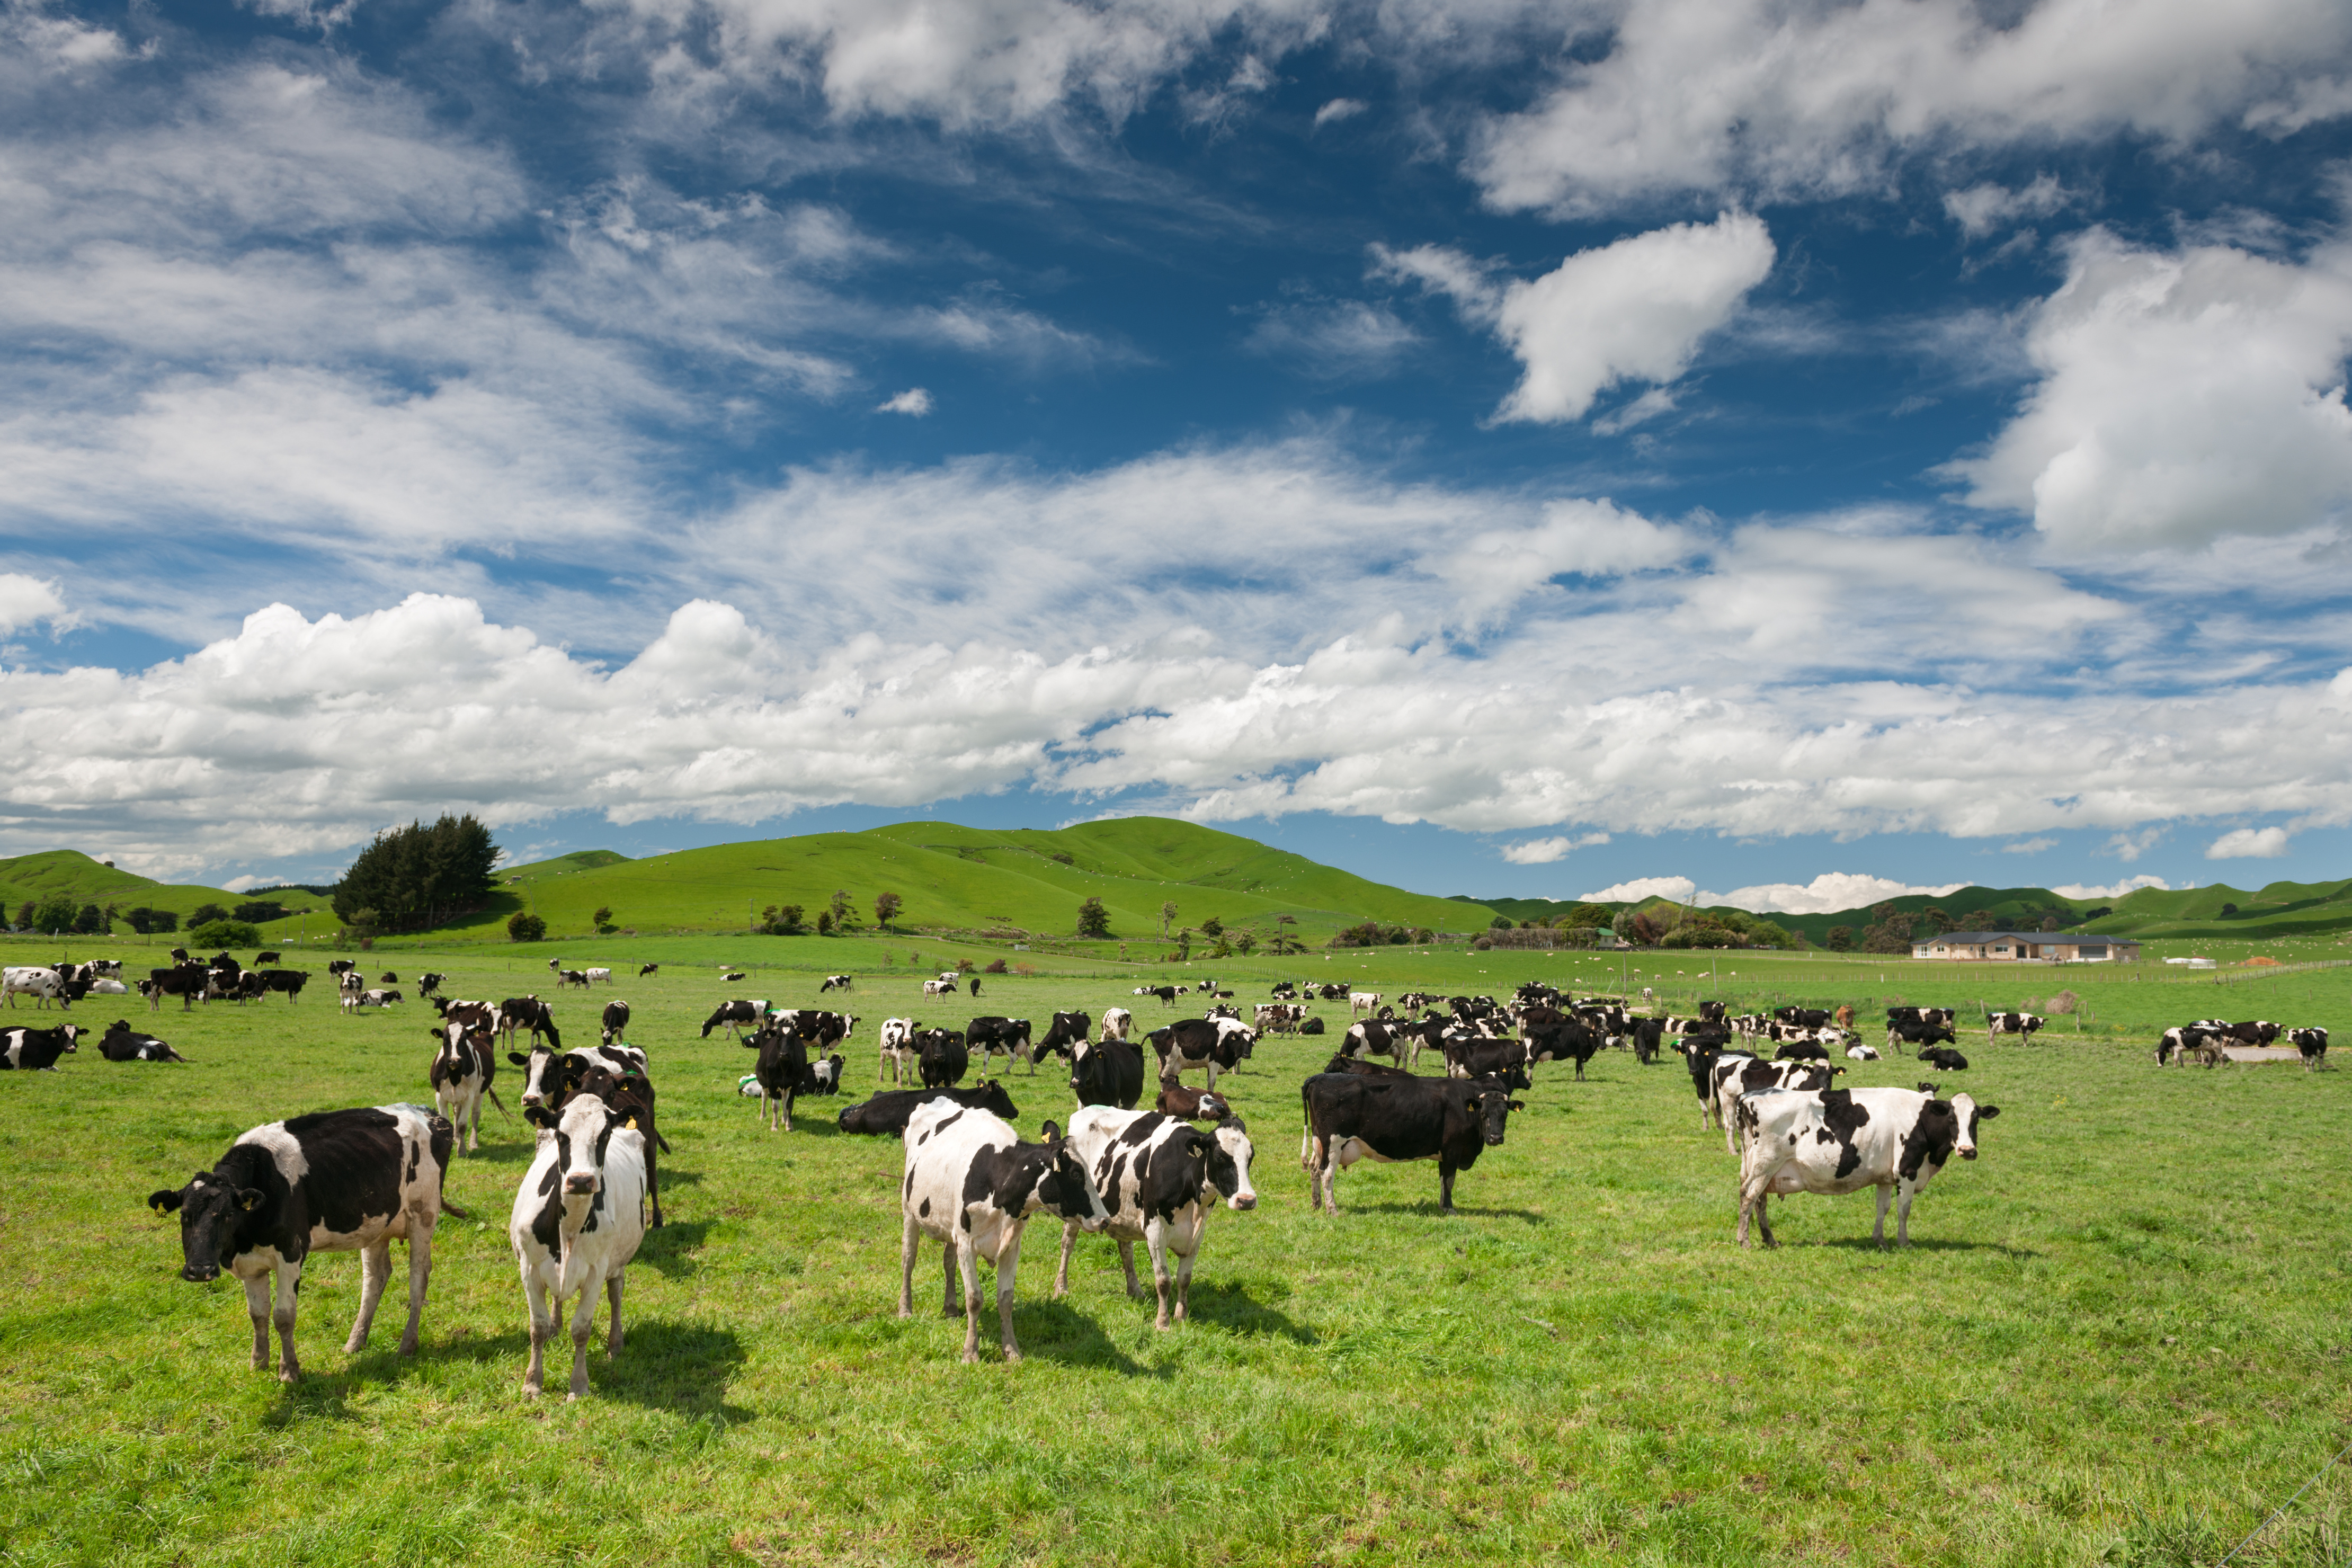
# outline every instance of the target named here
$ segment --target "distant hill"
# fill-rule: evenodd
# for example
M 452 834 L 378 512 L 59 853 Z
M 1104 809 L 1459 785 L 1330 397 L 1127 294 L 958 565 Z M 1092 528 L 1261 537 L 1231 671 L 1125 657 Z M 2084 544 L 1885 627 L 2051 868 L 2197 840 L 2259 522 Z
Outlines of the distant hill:
M 0 900 L 5 900 L 7 920 L 13 921 L 19 907 L 26 900 L 38 901 L 62 891 L 80 905 L 92 903 L 125 910 L 140 905 L 173 911 L 184 917 L 205 903 L 217 903 L 230 909 L 252 896 L 209 886 L 163 883 L 114 868 L 75 850 L 52 850 L 0 860 Z M 292 909 L 307 903 L 323 910 L 327 900 L 304 895 L 268 895 Z
M 1366 920 L 1465 932 L 1489 925 L 1491 910 L 1380 884 L 1250 839 L 1173 819 L 1133 816 L 1053 830 L 991 830 L 936 822 L 721 845 L 631 860 L 608 851 L 591 851 L 500 870 L 501 900 L 465 924 L 488 926 L 525 905 L 549 921 L 551 935 L 585 932 L 596 908 L 610 908 L 614 924 L 643 931 L 741 930 L 767 905 L 800 904 L 811 921 L 837 889 L 848 891 L 860 928 L 872 929 L 874 895 L 887 889 L 904 900 L 897 925 L 918 930 L 1016 930 L 1067 936 L 1084 899 L 1098 896 L 1109 912 L 1115 937 L 1156 940 L 1165 900 L 1178 905 L 1175 925 L 1198 927 L 1209 916 L 1266 934 L 1282 928 L 1311 941 Z M 1276 928 L 1283 913 L 1296 923 Z

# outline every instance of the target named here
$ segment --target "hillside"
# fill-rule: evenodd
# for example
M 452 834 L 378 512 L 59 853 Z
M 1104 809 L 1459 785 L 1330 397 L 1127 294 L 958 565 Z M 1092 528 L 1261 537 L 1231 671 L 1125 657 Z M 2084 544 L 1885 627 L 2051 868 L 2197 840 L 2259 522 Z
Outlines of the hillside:
M 1957 919 L 1983 910 L 1992 912 L 1997 923 L 2037 926 L 2044 914 L 2056 910 L 2070 926 L 2089 905 L 2070 901 L 2043 888 L 1994 889 L 1972 885 L 1944 896 L 1907 895 L 1886 900 L 1902 912 L 1916 914 L 1932 906 L 1942 909 Z M 1831 928 L 1843 925 L 1858 930 L 1876 921 L 1872 905 L 1816 914 L 1794 914 L 1772 911 L 1738 910 L 1746 914 L 1759 914 L 1785 929 L 1802 932 L 1809 942 L 1819 944 Z M 1577 900 L 1486 899 L 1475 902 L 1519 921 L 1547 917 L 1565 910 Z M 1603 907 L 1622 910 L 1666 903 L 1663 899 L 1637 902 L 1603 902 Z M 1701 906 L 1716 913 L 1734 910 L 1731 905 Z
M 630 860 L 600 850 L 502 870 L 500 901 L 467 924 L 494 925 L 515 907 L 527 907 L 548 921 L 551 935 L 585 932 L 596 908 L 610 908 L 615 924 L 641 931 L 742 930 L 767 905 L 801 904 L 811 921 L 838 889 L 847 890 L 860 929 L 872 929 L 874 896 L 887 889 L 905 900 L 897 925 L 914 930 L 1011 930 L 1068 936 L 1084 899 L 1100 897 L 1120 940 L 1157 939 L 1162 902 L 1177 904 L 1176 926 L 1197 926 L 1209 916 L 1270 934 L 1286 913 L 1296 934 L 1311 941 L 1367 919 L 1466 931 L 1490 923 L 1490 910 L 1379 884 L 1249 839 L 1168 818 L 1137 817 L 1085 824 L 1059 830 L 991 830 L 937 822 L 715 846 Z
M 5 901 L 10 921 L 25 900 L 39 901 L 62 891 L 79 905 L 92 903 L 125 910 L 140 905 L 173 911 L 184 917 L 205 903 L 218 903 L 232 909 L 247 896 L 203 885 L 163 883 L 109 866 L 77 851 L 54 849 L 0 860 L 0 901 Z M 280 900 L 292 904 L 314 901 L 323 908 L 325 901 L 298 898 Z

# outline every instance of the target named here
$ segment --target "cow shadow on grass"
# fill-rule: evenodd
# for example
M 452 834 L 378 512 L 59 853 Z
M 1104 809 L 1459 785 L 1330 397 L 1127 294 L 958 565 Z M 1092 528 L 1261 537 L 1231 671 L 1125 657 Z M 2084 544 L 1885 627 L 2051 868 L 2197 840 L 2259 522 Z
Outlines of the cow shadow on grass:
M 748 1355 L 734 1331 L 640 1315 L 625 1305 L 625 1343 L 619 1358 L 607 1359 L 604 1347 L 607 1320 L 601 1296 L 588 1357 L 593 1395 L 696 1415 L 715 1415 L 732 1425 L 751 1419 L 751 1411 L 724 1403 L 723 1392 Z M 302 1383 L 285 1391 L 267 1424 L 282 1426 L 298 1418 L 337 1420 L 374 1419 L 381 1410 L 353 1399 L 357 1394 L 412 1380 L 435 1364 L 469 1363 L 510 1369 L 518 1388 L 530 1352 L 528 1331 L 520 1326 L 488 1334 L 470 1331 L 438 1343 L 429 1338 L 419 1356 L 402 1356 L 392 1347 L 367 1349 L 339 1371 L 305 1373 Z M 572 1354 L 569 1305 L 559 1313 L 559 1336 L 547 1346 L 547 1397 L 561 1401 L 568 1384 Z
M 633 1264 L 644 1264 L 668 1279 L 684 1279 L 699 1271 L 699 1258 L 696 1256 L 702 1245 L 712 1221 L 682 1221 L 666 1215 L 667 1223 L 659 1228 L 647 1228 Z M 665 1189 L 670 1184 L 665 1177 Z
M 1548 1222 L 1545 1216 L 1534 1211 L 1525 1209 L 1477 1206 L 1457 1203 L 1452 1215 L 1445 1215 L 1437 1200 L 1430 1199 L 1416 1203 L 1357 1203 L 1349 1205 L 1349 1211 L 1357 1213 L 1382 1213 L 1422 1215 L 1436 1219 L 1465 1218 L 1516 1219 L 1530 1226 L 1540 1226 Z
M 1024 1355 L 1048 1359 L 1066 1366 L 1104 1368 L 1125 1376 L 1167 1377 L 1172 1374 L 1166 1369 L 1148 1367 L 1131 1358 L 1111 1340 L 1099 1321 L 1076 1310 L 1067 1300 L 1017 1301 L 1015 1309 L 1016 1331 Z M 993 1352 L 996 1326 L 992 1293 L 982 1310 L 982 1349 L 984 1357 Z M 961 1324 L 961 1312 L 952 1320 L 943 1320 Z
M 1213 1283 L 1195 1279 L 1188 1295 L 1188 1320 L 1214 1325 L 1236 1333 L 1284 1338 L 1303 1346 L 1317 1343 L 1320 1336 L 1251 1294 L 1246 1287 L 1237 1284 Z
M 1891 1245 L 1883 1249 L 1866 1234 L 1856 1237 L 1799 1239 L 1780 1238 L 1781 1246 L 1864 1252 L 1874 1255 L 1882 1253 L 1891 1258 L 1906 1251 L 1937 1253 L 1964 1253 L 1989 1252 L 2021 1260 L 2042 1258 L 2041 1251 L 1998 1242 L 1983 1242 L 1945 1237 L 1916 1237 L 1905 1247 Z

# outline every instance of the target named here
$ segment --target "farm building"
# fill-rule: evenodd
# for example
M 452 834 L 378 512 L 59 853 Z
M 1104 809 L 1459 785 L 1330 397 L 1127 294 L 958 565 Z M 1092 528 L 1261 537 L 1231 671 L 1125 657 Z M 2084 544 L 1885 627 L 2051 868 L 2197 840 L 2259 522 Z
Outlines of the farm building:
M 2074 963 L 2137 962 L 2141 958 L 2141 943 L 2125 938 L 2034 931 L 1953 931 L 1914 941 L 1914 959 L 1982 962 L 2032 962 Z

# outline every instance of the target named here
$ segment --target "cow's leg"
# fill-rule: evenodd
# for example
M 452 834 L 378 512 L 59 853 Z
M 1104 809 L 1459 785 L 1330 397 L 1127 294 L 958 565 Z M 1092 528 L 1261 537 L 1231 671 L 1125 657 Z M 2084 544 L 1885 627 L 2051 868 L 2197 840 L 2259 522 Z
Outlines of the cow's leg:
M 1068 1288 L 1067 1270 L 1080 1228 L 1079 1223 L 1074 1220 L 1066 1221 L 1057 1271 L 1051 1291 L 1051 1298 L 1057 1300 L 1066 1295 Z
M 961 1359 L 968 1363 L 977 1363 L 980 1313 L 982 1302 L 977 1274 L 978 1257 L 967 1235 L 960 1233 L 949 1246 L 950 1289 L 961 1276 L 967 1333 Z M 1005 1332 L 1010 1337 L 1009 1311 Z
M 1021 1355 L 1014 1332 L 1013 1304 L 1017 1278 L 1018 1257 L 1024 1228 L 1016 1221 L 1012 1234 L 1001 1248 L 995 1262 L 996 1295 L 1004 1359 L 1009 1363 L 1020 1361 Z
M 1134 1245 L 1131 1239 L 1120 1238 L 1116 1241 L 1124 1273 L 1127 1291 L 1131 1300 L 1139 1299 L 1141 1291 L 1134 1259 Z M 1155 1276 L 1158 1269 L 1156 1247 L 1147 1247 L 1154 1259 Z M 1150 1232 L 1147 1226 L 1147 1237 Z M 1159 1224 L 1155 1219 L 1151 1224 Z
M 279 1380 L 290 1384 L 299 1381 L 300 1370 L 294 1347 L 300 1264 L 281 1262 L 275 1267 L 275 1297 L 271 1316 L 278 1336 L 280 1347 Z
M 625 1273 L 616 1268 L 605 1280 L 609 1321 L 607 1342 L 608 1359 L 617 1357 L 624 1345 L 622 1313 Z
M 364 1346 L 371 1331 L 373 1319 L 387 1282 L 391 1266 L 390 1241 L 388 1236 L 361 1251 L 362 1289 L 359 1308 L 344 1349 L 346 1354 L 355 1353 Z
M 959 1287 L 956 1242 L 952 1238 L 946 1243 L 943 1257 L 943 1316 L 952 1318 L 964 1310 L 964 1297 Z
M 1873 1236 L 1874 1243 L 1883 1249 L 1886 1245 L 1884 1231 L 1885 1219 L 1890 1201 L 1894 1194 L 1892 1184 L 1881 1183 L 1876 1188 L 1876 1215 Z M 1903 1206 L 1903 1215 L 1898 1219 L 1899 1227 L 1907 1218 L 1908 1202 L 1907 1196 Z
M 270 1277 L 264 1274 L 247 1278 L 243 1281 L 247 1295 L 253 1334 L 253 1344 L 250 1363 L 253 1370 L 262 1370 L 268 1364 L 270 1305 Z
M 651 1208 L 651 1226 L 657 1229 L 664 1226 L 658 1194 L 657 1158 L 657 1134 L 649 1116 L 643 1123 L 643 1143 L 646 1159 L 647 1194 Z
M 1898 1194 L 1897 1214 L 1898 1224 L 1897 1241 L 1899 1247 L 1908 1247 L 1907 1223 L 1909 1214 L 1920 1186 L 1918 1183 L 1905 1183 Z M 1882 1197 L 1882 1214 L 1885 1200 Z
M 402 1355 L 414 1355 L 418 1350 L 421 1321 L 429 1284 L 432 1262 L 433 1221 L 412 1216 L 408 1242 L 409 1280 L 408 1316 L 398 1349 Z
M 792 1110 L 796 1089 L 793 1086 L 788 1086 L 782 1095 L 782 1130 L 788 1133 L 792 1131 Z
M 569 1398 L 576 1399 L 591 1392 L 587 1366 L 587 1344 L 593 1333 L 593 1317 L 599 1293 L 593 1280 L 585 1280 L 580 1286 L 577 1306 L 572 1314 L 571 1335 L 574 1347 L 574 1358 L 569 1388 Z
M 520 1268 L 526 1295 L 530 1324 L 530 1349 L 524 1384 L 526 1394 L 536 1396 L 543 1390 L 545 1345 L 555 1332 L 554 1316 L 547 1286 L 530 1259 L 520 1260 Z
M 1168 1237 L 1166 1222 L 1155 1215 L 1146 1222 L 1144 1237 L 1153 1276 L 1157 1303 L 1155 1330 L 1165 1331 L 1171 1324 L 1172 1280 L 1167 1259 Z M 1124 1240 L 1120 1244 L 1123 1258 L 1131 1258 L 1132 1244 Z M 1130 1295 L 1140 1294 L 1131 1285 Z
M 902 1233 L 902 1284 L 897 1312 L 898 1318 L 906 1319 L 912 1317 L 911 1277 L 917 1259 L 919 1238 L 919 1231 L 914 1216 L 910 1214 L 904 1216 Z

